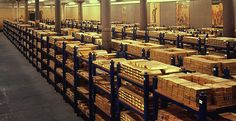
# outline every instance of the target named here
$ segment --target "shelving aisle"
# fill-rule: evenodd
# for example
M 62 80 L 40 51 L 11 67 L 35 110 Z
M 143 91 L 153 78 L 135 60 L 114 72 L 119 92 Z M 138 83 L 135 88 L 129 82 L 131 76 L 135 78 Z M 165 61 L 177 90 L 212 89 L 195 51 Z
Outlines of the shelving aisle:
M 2 53 L 0 57 L 0 120 L 3 121 L 82 121 L 82 119 L 77 116 L 73 113 L 73 109 L 61 99 L 62 97 L 57 93 L 55 91 L 35 69 L 25 59 L 2 33 L 0 33 L 0 52 Z

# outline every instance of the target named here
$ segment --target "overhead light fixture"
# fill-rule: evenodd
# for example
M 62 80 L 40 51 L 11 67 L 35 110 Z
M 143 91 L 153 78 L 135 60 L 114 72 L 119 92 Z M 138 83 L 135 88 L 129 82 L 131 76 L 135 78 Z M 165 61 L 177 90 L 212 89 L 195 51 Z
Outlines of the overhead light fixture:
M 74 2 L 70 2 L 66 4 L 70 6 L 72 5 L 76 5 L 78 3 Z
M 147 2 L 174 2 L 179 1 L 181 0 L 147 0 Z

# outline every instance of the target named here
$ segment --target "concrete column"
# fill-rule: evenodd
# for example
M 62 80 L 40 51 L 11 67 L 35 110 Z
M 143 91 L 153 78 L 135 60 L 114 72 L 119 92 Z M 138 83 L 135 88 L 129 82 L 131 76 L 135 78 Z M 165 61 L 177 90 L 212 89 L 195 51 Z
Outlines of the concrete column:
M 65 3 L 62 4 L 62 9 L 61 18 L 62 20 L 66 19 L 65 12 L 66 14 L 65 8 L 66 10 L 65 5 Z
M 29 16 L 28 11 L 28 0 L 25 0 L 25 23 L 28 23 Z
M 110 0 L 101 0 L 102 12 L 101 11 L 102 15 L 101 18 L 102 16 L 102 47 L 108 51 L 109 52 L 111 52 L 111 4 Z
M 85 0 L 78 0 L 78 18 L 79 22 L 82 22 L 83 20 L 83 9 L 82 5 L 84 1 Z
M 61 34 L 61 0 L 55 0 L 55 31 L 59 34 Z
M 234 21 L 235 17 L 234 8 L 233 0 L 224 0 L 222 1 L 223 3 L 223 36 L 228 37 L 234 37 L 235 23 L 235 19 Z
M 13 2 L 12 4 L 12 19 L 15 20 L 15 15 L 16 17 L 15 12 L 15 6 Z
M 100 21 L 102 24 L 102 5 L 101 0 L 97 0 L 100 2 Z
M 53 13 L 54 12 L 53 5 L 51 5 L 50 8 L 50 12 Z M 50 13 L 51 16 L 48 18 L 53 19 L 55 18 L 53 14 L 51 15 Z
M 102 5 L 101 0 L 98 0 L 100 4 L 100 23 L 102 23 Z
M 40 11 L 39 4 L 39 0 L 35 0 L 35 17 L 36 27 L 39 27 L 40 17 Z
M 147 0 L 140 0 L 140 29 L 145 30 L 147 27 Z
M 17 22 L 19 22 L 20 14 L 19 16 L 20 12 L 20 1 L 17 1 L 17 16 L 16 14 L 17 18 Z

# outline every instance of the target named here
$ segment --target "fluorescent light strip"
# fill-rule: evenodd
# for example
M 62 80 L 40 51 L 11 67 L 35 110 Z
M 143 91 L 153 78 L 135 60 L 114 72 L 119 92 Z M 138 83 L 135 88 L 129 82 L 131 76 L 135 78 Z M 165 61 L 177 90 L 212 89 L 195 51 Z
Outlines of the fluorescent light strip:
M 112 5 L 116 5 L 129 4 L 138 4 L 141 2 L 139 1 L 128 1 L 126 2 L 114 2 L 110 4 Z M 158 2 L 175 2 L 180 0 L 148 0 L 147 2 L 149 3 Z M 90 3 L 88 4 L 84 4 L 83 7 L 95 6 L 99 6 L 101 4 L 97 3 Z

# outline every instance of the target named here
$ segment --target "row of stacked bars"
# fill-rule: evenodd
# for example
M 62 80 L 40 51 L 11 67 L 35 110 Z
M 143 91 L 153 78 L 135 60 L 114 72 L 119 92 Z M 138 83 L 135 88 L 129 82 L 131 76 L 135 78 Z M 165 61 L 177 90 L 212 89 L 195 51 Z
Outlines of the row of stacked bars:
M 104 72 L 110 72 L 110 60 L 113 60 L 114 64 L 114 68 L 117 68 L 117 80 L 113 80 L 119 85 L 116 88 L 118 97 L 115 102 L 129 110 L 123 112 L 120 106 L 116 107 L 120 115 L 121 120 L 148 120 L 147 116 L 154 115 L 149 111 L 153 109 L 152 102 L 153 92 L 151 88 L 153 84 L 152 78 L 158 77 L 158 87 L 156 91 L 168 97 L 172 97 L 173 99 L 193 108 L 198 108 L 198 94 L 203 91 L 206 93 L 211 101 L 208 101 L 209 106 L 218 107 L 233 105 L 235 101 L 235 82 L 216 77 L 212 80 L 209 80 L 212 76 L 201 74 L 182 74 L 180 68 L 170 65 L 169 61 L 160 62 L 156 61 L 151 61 L 140 59 L 133 60 L 119 59 L 115 59 L 115 53 L 108 54 L 105 50 L 95 50 L 99 47 L 97 45 L 80 43 L 81 39 L 68 36 L 54 36 L 56 33 L 45 30 L 40 30 L 36 31 L 27 27 L 26 28 L 30 30 L 32 36 L 27 37 L 35 37 L 22 42 L 26 43 L 29 51 L 27 55 L 32 56 L 34 64 L 40 70 L 47 69 L 42 71 L 45 77 L 49 77 L 49 81 L 55 86 L 56 90 L 61 92 L 66 100 L 73 106 L 77 107 L 89 118 L 93 114 L 89 112 L 89 103 L 91 100 L 88 94 L 94 91 L 89 89 L 89 82 L 92 81 L 96 87 L 95 89 L 102 89 L 107 92 L 112 91 L 112 85 L 109 85 L 112 80 L 110 73 L 105 74 Z M 102 110 L 95 111 L 95 119 L 99 120 L 106 119 L 101 112 L 105 112 L 105 114 L 112 115 L 111 109 L 112 99 L 110 98 L 111 94 L 97 93 L 93 102 L 95 107 Z M 141 52 L 144 47 L 142 46 L 147 46 L 147 50 L 160 49 L 164 48 L 168 52 L 184 50 L 185 49 L 176 50 L 162 47 L 158 48 L 161 45 L 137 43 L 135 41 L 127 40 L 128 48 L 133 47 L 137 45 L 135 50 L 130 51 L 131 54 L 139 56 L 141 55 L 137 51 Z M 91 64 L 99 66 L 93 73 L 94 79 L 90 80 L 89 76 Z M 97 56 L 93 64 L 88 62 L 89 54 L 91 52 Z M 74 32 L 72 35 L 83 34 L 79 32 Z M 113 40 L 113 45 L 117 44 L 118 40 Z M 186 52 L 186 57 L 192 55 L 192 51 L 190 55 Z M 73 69 L 79 68 L 78 72 Z M 24 36 L 20 40 L 24 37 L 25 33 L 20 35 Z M 15 35 L 19 36 L 17 32 Z M 79 81 L 83 79 L 86 81 Z M 176 79 L 181 80 L 177 82 Z M 12 24 L 9 21 L 8 24 Z M 183 56 L 182 54 L 178 56 Z M 113 79 L 115 79 L 114 74 Z M 164 86 L 164 91 L 162 90 Z
M 146 30 L 139 30 L 139 28 L 134 25 L 116 25 L 118 26 L 114 26 L 113 38 L 117 38 L 121 37 L 123 39 L 132 39 L 134 40 L 139 39 L 143 39 L 147 42 L 149 41 L 153 41 L 158 42 L 163 45 L 167 44 L 171 44 L 176 46 L 178 48 L 190 47 L 198 50 L 199 53 L 205 54 L 213 48 L 216 50 L 224 50 L 228 51 L 224 53 L 226 53 L 228 58 L 235 58 L 236 50 L 235 51 L 235 46 L 236 38 L 222 37 L 222 29 L 212 28 L 193 29 L 186 27 L 162 27 L 155 29 L 154 30 L 151 26 Z
M 212 55 L 197 55 L 196 51 L 192 49 L 184 49 L 169 47 L 163 46 L 165 45 L 161 45 L 150 43 L 142 43 L 138 41 L 130 40 L 121 40 L 123 41 L 117 40 L 112 40 L 112 48 L 115 50 L 119 51 L 121 43 L 125 47 L 121 47 L 126 49 L 127 54 L 129 54 L 137 56 L 142 57 L 144 51 L 145 58 L 146 58 L 173 65 L 177 65 L 186 69 L 187 70 L 200 72 L 206 74 L 213 75 L 214 68 L 216 67 L 218 71 L 216 76 L 221 76 L 219 77 L 225 76 L 225 70 L 229 71 L 231 75 L 235 75 L 236 65 L 236 59 L 227 59 L 226 60 L 224 56 Z
M 233 105 L 235 105 L 236 95 L 236 82 L 227 80 L 228 79 L 217 78 L 219 77 L 210 76 L 206 74 L 197 73 L 193 73 L 191 74 L 173 74 L 159 77 L 158 88 L 158 92 L 159 92 L 177 101 L 194 108 L 198 107 L 199 105 L 197 101 L 198 97 L 195 95 L 199 95 L 202 91 L 206 93 L 208 97 L 208 109 L 213 109 L 219 107 Z
M 174 41 L 176 41 L 178 36 L 183 36 L 182 39 L 183 42 L 193 44 L 198 44 L 198 39 L 205 40 L 200 42 L 203 43 L 211 47 L 227 48 L 227 43 L 233 43 L 235 42 L 235 38 L 231 38 L 221 37 L 219 36 L 222 36 L 222 29 L 216 28 L 210 28 L 192 29 L 188 27 L 178 26 L 162 27 L 158 27 L 154 25 L 149 25 L 148 29 L 149 31 L 147 32 L 149 37 L 154 38 L 160 38 L 160 35 L 163 35 L 163 39 Z M 68 24 L 64 26 L 68 28 L 64 29 L 65 30 L 71 27 L 72 29 L 67 31 L 69 32 L 67 33 L 71 33 L 71 30 L 73 31 L 73 28 L 79 28 L 85 30 L 85 28 L 91 30 L 91 31 L 100 32 L 95 29 L 97 29 L 101 28 L 101 24 L 99 22 L 95 21 L 84 21 L 83 23 L 79 23 L 76 21 L 68 20 L 66 20 L 61 23 L 63 23 Z M 133 29 L 138 25 L 132 24 L 113 23 L 112 26 L 114 28 L 116 33 L 122 33 L 123 29 L 125 29 L 125 34 L 129 37 L 133 36 L 134 30 L 137 30 L 136 35 L 139 36 L 145 36 L 145 31 L 141 30 L 137 29 L 139 28 Z M 43 29 L 55 29 L 54 25 L 49 25 L 45 23 L 40 23 L 40 27 Z M 31 21 L 31 25 L 35 25 L 35 22 Z M 45 21 L 47 20 L 43 20 L 41 21 Z M 91 29 L 88 28 L 93 28 Z
M 196 45 L 199 52 L 203 53 L 207 53 L 206 47 L 213 48 L 219 50 L 227 50 L 227 57 L 232 58 L 230 53 L 234 52 L 235 54 L 236 52 L 234 48 L 235 48 L 235 38 L 221 37 L 222 35 L 222 29 L 212 28 L 190 29 L 192 28 L 181 26 L 159 27 L 155 25 L 149 25 L 148 30 L 147 32 L 139 29 L 136 24 L 125 24 L 114 22 L 112 25 L 115 31 L 115 33 L 121 33 L 123 29 L 126 29 L 124 34 L 121 35 L 127 35 L 127 38 L 134 38 L 132 37 L 135 29 L 135 31 L 137 31 L 135 35 L 140 36 L 141 40 L 145 35 L 149 36 L 145 38 L 155 38 L 159 40 L 160 44 L 164 44 L 160 41 L 168 40 L 166 41 L 172 41 L 178 47 L 183 47 L 183 45 L 188 44 L 189 44 L 194 47 Z M 100 28 L 98 31 L 96 29 L 101 27 L 100 23 L 96 21 L 85 21 L 81 23 L 76 22 L 78 21 L 70 20 L 66 20 L 61 23 L 68 23 L 65 27 L 69 27 L 68 28 L 62 29 L 62 33 L 69 35 L 71 35 L 73 31 L 77 28 L 86 32 L 85 39 L 85 41 L 90 42 L 102 44 L 101 39 L 101 34 L 96 34 L 100 32 Z M 55 28 L 54 25 L 49 25 L 45 23 L 40 23 L 42 29 L 52 28 L 53 29 Z M 88 28 L 90 28 L 93 27 L 90 31 L 84 31 Z M 35 22 L 31 21 L 30 23 L 35 26 Z M 94 40 L 89 37 L 93 36 Z M 73 26 L 70 25 L 73 23 Z M 45 21 L 47 20 L 43 20 L 41 21 Z M 95 27 L 98 26 L 97 28 Z M 88 41 L 87 40 L 88 37 Z

